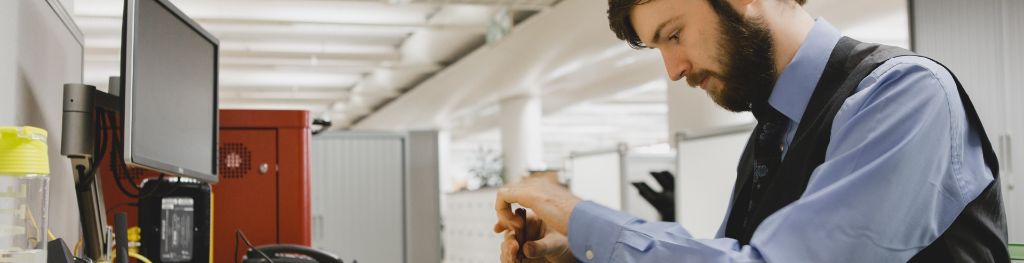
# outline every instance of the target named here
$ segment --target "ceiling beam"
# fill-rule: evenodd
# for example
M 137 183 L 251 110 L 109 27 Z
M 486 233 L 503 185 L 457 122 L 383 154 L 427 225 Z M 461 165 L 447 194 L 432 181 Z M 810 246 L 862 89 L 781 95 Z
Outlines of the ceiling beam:
M 231 89 L 227 90 L 223 89 L 219 93 L 219 99 L 241 99 L 264 100 L 297 99 L 326 102 L 344 99 L 348 99 L 351 95 L 345 91 L 326 92 L 318 91 L 256 91 L 241 89 Z
M 397 50 L 393 52 L 369 53 L 354 52 L 336 53 L 298 52 L 270 51 L 256 51 L 221 49 L 220 54 L 221 59 L 240 58 L 284 59 L 299 59 L 308 61 L 312 61 L 315 55 L 317 60 L 347 60 L 382 61 L 391 61 L 396 62 L 400 60 L 401 55 Z M 121 51 L 119 47 L 94 47 L 88 46 L 85 51 L 91 56 L 119 56 Z

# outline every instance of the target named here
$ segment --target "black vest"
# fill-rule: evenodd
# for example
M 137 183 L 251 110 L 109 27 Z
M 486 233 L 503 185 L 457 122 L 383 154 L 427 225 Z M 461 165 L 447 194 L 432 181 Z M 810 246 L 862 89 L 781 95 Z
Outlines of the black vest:
M 840 108 L 849 96 L 853 95 L 860 82 L 876 68 L 891 58 L 899 56 L 918 56 L 905 49 L 866 43 L 843 37 L 834 49 L 801 119 L 799 126 L 782 163 L 769 172 L 771 179 L 756 207 L 748 214 L 748 204 L 750 200 L 750 182 L 754 164 L 753 148 L 756 139 L 752 135 L 742 156 L 737 170 L 738 174 L 732 197 L 733 203 L 725 228 L 725 236 L 739 240 L 743 244 L 748 244 L 758 225 L 766 218 L 780 209 L 800 198 L 805 190 L 812 172 L 823 163 L 830 138 L 832 122 Z M 1000 190 L 997 159 L 976 111 L 959 81 L 954 76 L 962 103 L 971 129 L 975 130 L 981 138 L 985 162 L 995 179 L 976 199 L 969 203 L 948 229 L 935 241 L 912 258 L 910 262 L 1009 262 L 1007 247 L 1007 231 Z M 760 123 L 755 131 L 760 129 Z

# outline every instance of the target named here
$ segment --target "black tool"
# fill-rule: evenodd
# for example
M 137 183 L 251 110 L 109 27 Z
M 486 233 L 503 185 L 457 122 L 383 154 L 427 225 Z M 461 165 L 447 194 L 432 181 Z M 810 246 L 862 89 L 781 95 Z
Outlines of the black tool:
M 255 246 L 246 253 L 243 263 L 267 263 L 271 262 L 278 263 L 344 263 L 339 257 L 327 252 L 300 245 L 286 244 L 267 245 Z M 357 263 L 355 260 L 353 263 Z
M 655 191 L 644 182 L 633 182 L 632 185 L 636 187 L 642 197 L 654 206 L 661 216 L 662 221 L 674 222 L 675 220 L 674 177 L 672 173 L 667 171 L 662 171 L 658 172 L 652 172 L 650 173 L 661 186 L 663 190 L 662 192 Z
M 129 263 L 128 247 L 127 230 L 127 214 L 123 212 L 119 212 L 115 214 L 115 222 L 114 226 L 115 230 L 115 244 L 116 250 L 117 262 L 122 263 Z
M 75 262 L 73 255 L 65 243 L 62 238 L 58 238 L 47 243 L 47 254 L 48 252 L 47 261 L 49 263 L 71 263 Z
M 524 245 L 527 240 L 527 231 L 528 233 L 526 211 L 524 208 L 518 208 L 515 211 L 515 215 L 519 216 L 523 223 L 521 230 L 516 233 L 517 240 L 519 247 L 517 254 L 517 261 L 521 262 L 525 259 L 524 249 Z

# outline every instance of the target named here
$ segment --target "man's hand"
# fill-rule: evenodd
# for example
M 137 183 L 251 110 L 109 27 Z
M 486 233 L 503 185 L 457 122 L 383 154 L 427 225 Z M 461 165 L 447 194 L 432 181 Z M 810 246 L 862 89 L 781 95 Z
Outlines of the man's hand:
M 527 218 L 528 224 L 528 228 L 521 231 L 508 230 L 503 226 L 497 223 L 494 227 L 495 232 L 505 232 L 505 238 L 501 245 L 501 254 L 500 258 L 502 263 L 518 263 L 516 255 L 520 249 L 516 236 L 525 232 L 530 239 L 524 245 L 523 251 L 526 257 L 522 262 L 540 262 L 545 263 L 576 262 L 569 248 L 568 241 L 566 236 L 544 225 L 543 222 L 532 213 L 528 213 Z
M 531 209 L 537 218 L 547 226 L 565 236 L 568 231 L 568 223 L 573 209 L 580 199 L 572 194 L 568 189 L 560 185 L 554 176 L 526 176 L 519 182 L 511 184 L 499 189 L 496 198 L 496 211 L 498 219 L 495 231 L 516 230 L 522 228 L 522 220 L 512 212 L 511 204 L 516 203 L 523 207 Z

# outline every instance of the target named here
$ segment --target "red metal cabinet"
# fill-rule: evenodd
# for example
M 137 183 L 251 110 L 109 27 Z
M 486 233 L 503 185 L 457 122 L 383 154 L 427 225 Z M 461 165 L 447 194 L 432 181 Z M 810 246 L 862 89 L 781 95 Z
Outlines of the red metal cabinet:
M 272 244 L 288 244 L 311 245 L 309 162 L 310 119 L 307 111 L 257 110 L 220 110 L 219 182 L 213 185 L 213 262 L 234 262 L 235 229 L 241 229 L 255 245 Z M 124 195 L 118 190 L 108 165 L 101 165 L 101 177 L 108 219 L 112 219 L 115 212 L 126 212 L 129 216 L 129 225 L 137 225 L 137 208 L 133 206 L 134 200 Z M 131 175 L 138 183 L 143 178 L 156 178 L 158 174 L 133 167 Z M 239 259 L 245 251 L 243 243 L 239 242 Z
M 235 229 L 241 229 L 255 245 L 284 243 L 311 246 L 311 234 L 308 148 L 310 136 L 310 121 L 308 111 L 236 110 L 220 110 L 221 137 L 219 182 L 213 186 L 214 200 L 214 262 L 234 262 Z M 239 259 L 246 250 L 239 247 Z M 260 168 L 266 163 L 265 169 Z

